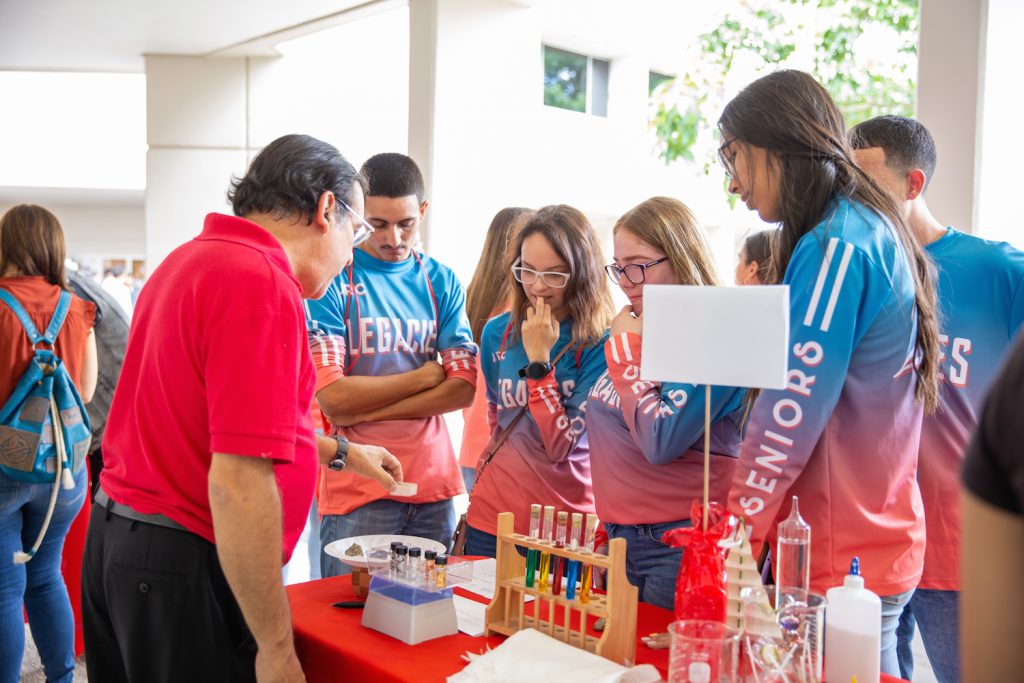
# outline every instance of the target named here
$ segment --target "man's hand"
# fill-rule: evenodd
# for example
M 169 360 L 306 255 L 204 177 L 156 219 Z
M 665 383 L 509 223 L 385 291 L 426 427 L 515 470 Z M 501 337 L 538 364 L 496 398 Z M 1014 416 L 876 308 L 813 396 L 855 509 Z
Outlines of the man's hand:
M 527 308 L 527 319 L 522 324 L 521 332 L 524 349 L 530 362 L 550 362 L 550 350 L 558 339 L 560 327 L 558 320 L 552 316 L 551 307 L 545 302 L 543 297 L 538 297 L 535 307 Z
M 403 473 L 401 464 L 396 457 L 382 447 L 350 443 L 346 468 L 359 475 L 375 480 L 389 492 L 397 482 L 403 481 Z
M 631 305 L 625 305 L 615 317 L 612 322 L 610 332 L 612 336 L 617 336 L 623 333 L 633 333 L 642 336 L 642 316 L 635 316 Z
M 256 678 L 259 683 L 302 683 L 306 680 L 293 646 L 289 645 L 280 652 L 259 650 L 256 655 L 255 668 Z

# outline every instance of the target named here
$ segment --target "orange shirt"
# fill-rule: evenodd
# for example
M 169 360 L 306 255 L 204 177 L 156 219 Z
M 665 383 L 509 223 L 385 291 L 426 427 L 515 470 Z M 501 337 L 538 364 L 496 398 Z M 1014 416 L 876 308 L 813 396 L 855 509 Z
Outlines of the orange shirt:
M 6 372 L 0 372 L 0 405 L 8 399 L 31 361 L 33 349 L 21 323 L 8 306 L 0 304 L 0 367 L 5 368 Z M 64 323 L 57 337 L 54 352 L 63 361 L 72 380 L 80 390 L 80 380 L 88 336 L 94 325 L 96 307 L 72 294 L 72 301 Z M 61 291 L 58 286 L 49 284 L 42 276 L 0 278 L 0 286 L 14 296 L 21 304 L 40 333 L 44 333 L 54 313 Z

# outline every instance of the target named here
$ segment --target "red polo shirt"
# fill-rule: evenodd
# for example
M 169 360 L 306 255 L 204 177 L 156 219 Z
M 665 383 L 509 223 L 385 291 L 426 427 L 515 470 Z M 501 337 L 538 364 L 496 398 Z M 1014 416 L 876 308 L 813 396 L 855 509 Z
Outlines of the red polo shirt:
M 208 494 L 207 476 L 213 452 L 271 459 L 282 500 L 284 560 L 291 556 L 310 508 L 318 463 L 310 411 L 315 375 L 308 349 L 301 290 L 279 241 L 261 227 L 241 218 L 210 214 L 200 235 L 172 252 L 150 276 L 137 302 L 122 372 L 115 392 L 103 442 L 104 467 L 100 484 L 112 499 L 147 514 L 161 513 L 215 544 Z

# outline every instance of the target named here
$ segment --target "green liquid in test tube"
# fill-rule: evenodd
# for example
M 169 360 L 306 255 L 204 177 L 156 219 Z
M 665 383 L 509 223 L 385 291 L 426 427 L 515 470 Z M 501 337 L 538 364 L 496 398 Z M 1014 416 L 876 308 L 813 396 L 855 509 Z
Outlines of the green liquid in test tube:
M 527 549 L 526 566 L 526 573 L 524 579 L 525 587 L 533 587 L 535 583 L 537 566 L 539 562 L 539 550 L 531 548 Z M 531 509 L 529 535 L 530 540 L 537 540 L 539 535 L 541 519 L 542 506 L 538 504 L 532 504 Z

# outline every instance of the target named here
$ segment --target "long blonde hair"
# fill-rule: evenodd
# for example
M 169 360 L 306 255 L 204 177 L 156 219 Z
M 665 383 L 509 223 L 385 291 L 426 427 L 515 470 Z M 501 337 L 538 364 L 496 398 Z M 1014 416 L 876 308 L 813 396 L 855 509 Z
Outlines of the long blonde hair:
M 540 209 L 528 219 L 517 236 L 505 267 L 506 277 L 512 278 L 510 269 L 519 256 L 525 239 L 534 234 L 542 235 L 559 257 L 569 266 L 571 275 L 564 291 L 563 301 L 572 324 L 571 346 L 588 346 L 598 342 L 609 325 L 614 313 L 607 277 L 604 272 L 604 259 L 597 233 L 584 214 L 577 209 L 566 205 L 552 205 Z M 516 281 L 513 287 L 513 303 L 511 313 L 514 334 L 518 336 L 520 327 L 530 303 L 521 284 Z
M 690 209 L 680 201 L 673 198 L 658 196 L 644 201 L 624 214 L 614 225 L 613 235 L 623 229 L 666 255 L 678 282 L 684 285 L 720 285 L 719 279 L 710 250 L 698 221 Z
M 487 232 L 480 259 L 466 293 L 466 311 L 474 339 L 479 345 L 483 326 L 500 305 L 508 305 L 512 289 L 508 271 L 502 267 L 508 259 L 508 250 L 522 224 L 528 217 L 533 215 L 533 210 L 520 207 L 502 208 L 493 218 Z

